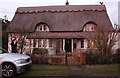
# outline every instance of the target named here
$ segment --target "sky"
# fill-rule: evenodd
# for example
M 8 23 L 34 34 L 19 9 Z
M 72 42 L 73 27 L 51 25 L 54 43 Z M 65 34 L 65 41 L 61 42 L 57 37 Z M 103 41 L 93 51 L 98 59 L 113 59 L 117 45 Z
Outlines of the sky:
M 5 14 L 10 22 L 13 18 L 15 13 L 15 12 L 18 7 L 22 7 L 37 6 L 48 6 L 61 5 L 65 5 L 66 0 L 1 0 L 0 3 L 0 17 L 3 18 L 4 18 Z M 100 2 L 104 2 L 103 3 L 106 7 L 107 8 L 107 12 L 111 21 L 113 25 L 116 24 L 118 24 L 118 3 L 120 0 L 67 0 L 69 1 L 69 5 L 96 5 L 96 4 L 100 5 L 99 1 Z

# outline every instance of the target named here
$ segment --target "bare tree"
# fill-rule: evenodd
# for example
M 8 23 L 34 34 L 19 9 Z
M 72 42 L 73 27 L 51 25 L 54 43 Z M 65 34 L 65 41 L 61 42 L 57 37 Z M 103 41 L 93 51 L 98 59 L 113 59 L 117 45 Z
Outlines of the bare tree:
M 22 33 L 21 35 L 20 33 L 19 41 L 18 45 L 19 44 L 18 50 L 19 48 L 21 55 L 23 52 L 24 47 L 26 44 L 26 40 L 25 42 L 26 34 Z
M 26 34 L 24 28 L 22 33 L 21 31 L 16 32 L 12 32 L 11 28 L 9 26 L 8 28 L 8 33 L 9 31 L 8 35 L 9 33 L 8 37 L 9 35 L 8 41 L 9 39 L 8 43 L 9 42 L 8 44 L 12 46 L 10 47 L 12 48 L 8 47 L 8 50 L 14 52 L 12 51 L 16 52 L 19 52 L 21 55 L 24 51 L 22 50 L 25 48 L 26 44 L 26 37 L 28 34 L 27 32 Z
M 113 29 L 108 28 L 108 26 L 104 26 L 98 27 L 96 25 L 95 30 L 95 32 L 94 30 L 90 36 L 89 34 L 89 38 L 93 39 L 91 40 L 94 41 L 95 49 L 95 54 L 97 58 L 97 61 L 99 61 L 99 63 L 106 63 L 110 61 L 111 61 L 111 54 L 112 54 L 111 50 L 112 48 L 115 44 L 117 40 L 117 37 L 118 33 L 117 35 L 118 31 L 118 25 L 115 25 Z
M 11 41 L 10 39 L 11 43 L 11 48 L 12 52 L 18 52 L 19 50 L 19 53 L 23 54 L 21 53 L 23 53 L 23 49 L 26 44 L 25 37 L 26 39 L 26 34 L 22 33 L 18 33 L 18 34 L 13 33 L 8 37 L 10 37 Z

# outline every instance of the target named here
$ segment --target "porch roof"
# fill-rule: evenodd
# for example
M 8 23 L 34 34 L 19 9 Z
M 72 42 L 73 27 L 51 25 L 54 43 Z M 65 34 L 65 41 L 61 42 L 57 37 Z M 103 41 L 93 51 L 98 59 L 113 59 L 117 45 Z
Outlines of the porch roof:
M 47 37 L 47 39 L 52 38 L 53 39 L 54 38 L 58 38 L 56 39 L 61 38 L 83 38 L 87 37 L 87 35 L 91 33 L 87 32 L 43 32 L 45 31 L 42 32 L 38 31 L 40 32 L 29 33 L 31 34 L 27 35 L 27 39 L 44 39 L 42 38 L 46 39 Z

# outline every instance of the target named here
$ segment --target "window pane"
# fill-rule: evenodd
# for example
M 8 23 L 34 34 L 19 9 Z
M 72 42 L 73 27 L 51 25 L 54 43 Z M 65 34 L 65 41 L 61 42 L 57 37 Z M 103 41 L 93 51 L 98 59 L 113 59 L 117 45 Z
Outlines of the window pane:
M 40 26 L 40 31 L 42 31 L 42 26 Z
M 86 25 L 84 28 L 84 31 L 94 31 L 95 29 L 95 27 L 96 25 L 92 23 L 89 23 L 87 24 Z
M 43 39 L 43 47 L 47 47 L 47 39 Z
M 49 47 L 52 47 L 52 39 L 49 39 Z
M 36 47 L 36 39 L 33 39 L 33 47 Z
M 38 47 L 42 47 L 42 43 L 40 42 L 43 40 L 39 39 L 38 40 Z
M 90 43 L 91 45 L 90 41 L 91 40 L 86 40 L 86 48 L 90 48 Z
M 84 48 L 84 39 L 82 39 L 81 42 L 81 48 Z
M 46 24 L 41 24 L 37 25 L 36 31 L 49 31 L 48 25 Z
M 43 28 L 44 32 L 46 29 L 46 25 L 43 25 L 44 30 Z

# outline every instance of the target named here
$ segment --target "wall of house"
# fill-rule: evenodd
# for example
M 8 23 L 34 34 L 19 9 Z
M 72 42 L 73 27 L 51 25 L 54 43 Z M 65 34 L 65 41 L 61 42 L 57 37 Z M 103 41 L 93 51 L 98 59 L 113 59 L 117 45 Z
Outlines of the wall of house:
M 46 47 L 40 46 L 42 47 L 38 46 L 39 45 L 38 42 L 37 42 L 36 42 L 35 47 L 32 46 L 34 45 L 33 41 L 35 41 L 32 39 L 28 39 L 31 41 L 27 43 L 31 43 L 29 45 L 31 46 L 29 46 L 32 54 L 32 52 L 33 48 L 45 48 L 48 50 L 48 54 L 51 55 L 57 54 L 55 53 L 58 52 L 62 50 L 62 39 L 52 39 L 51 46 L 50 43 L 50 39 L 47 39 L 47 43 Z M 41 45 L 44 43 L 42 41 Z M 39 41 L 38 40 L 38 39 L 36 39 L 36 41 Z M 42 38 L 42 40 L 43 40 L 43 39 Z
M 86 44 L 84 39 L 84 46 L 85 47 L 81 48 L 81 39 L 73 39 L 73 42 L 76 41 L 76 50 L 79 52 L 83 52 L 85 48 Z
M 120 48 L 120 33 L 118 33 L 118 48 Z
M 76 46 L 77 50 L 80 50 L 81 48 L 81 41 L 79 40 L 77 40 L 77 42 Z
M 86 39 L 84 39 L 84 45 L 83 43 L 84 47 L 80 47 L 82 46 L 81 42 L 82 44 L 81 39 L 73 39 L 73 43 L 76 42 L 76 48 L 77 52 L 85 52 L 85 51 L 87 48 L 86 49 L 87 43 Z M 73 45 L 72 44 L 72 46 L 73 46 Z M 74 52 L 74 49 L 73 50 Z
M 55 54 L 57 45 L 56 44 L 56 40 L 53 40 L 52 43 L 52 47 L 49 47 L 48 50 L 48 54 L 50 55 L 54 55 Z
M 31 54 L 33 50 L 33 48 L 45 48 L 48 49 L 48 53 L 49 55 L 53 55 L 57 53 L 55 52 L 65 52 L 65 47 L 64 49 L 65 45 L 65 39 L 52 39 L 52 43 L 51 41 L 52 45 L 50 47 L 49 44 L 50 46 L 49 39 L 47 39 L 47 46 L 45 47 L 39 47 L 38 44 L 39 46 L 38 42 L 37 43 L 36 41 L 35 47 L 33 47 L 34 43 L 33 41 L 35 40 L 31 39 L 26 39 L 26 38 L 25 36 L 23 50 L 22 49 L 23 53 L 24 54 Z M 17 48 L 19 54 L 21 51 L 20 47 L 21 43 L 21 42 L 20 38 L 24 37 L 19 34 L 15 33 L 9 33 L 8 44 L 8 51 L 12 52 L 10 51 L 12 51 L 11 46 L 11 41 L 15 39 L 15 43 L 16 42 L 18 41 Z M 87 44 L 87 42 L 84 38 L 84 46 L 85 47 L 81 48 L 81 39 L 71 39 L 72 43 L 71 41 L 72 45 L 71 48 L 72 46 L 72 52 L 74 50 L 73 45 L 73 43 L 76 43 L 76 50 L 79 52 L 84 52 L 86 48 Z M 38 40 L 38 38 L 37 40 L 36 38 L 37 42 Z
M 117 39 L 117 41 L 114 46 L 113 45 L 112 51 L 115 53 L 118 48 L 120 48 L 120 33 L 118 33 L 117 37 L 116 41 Z

